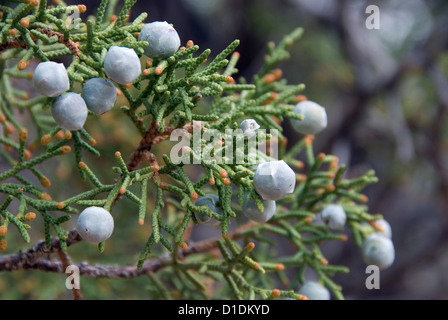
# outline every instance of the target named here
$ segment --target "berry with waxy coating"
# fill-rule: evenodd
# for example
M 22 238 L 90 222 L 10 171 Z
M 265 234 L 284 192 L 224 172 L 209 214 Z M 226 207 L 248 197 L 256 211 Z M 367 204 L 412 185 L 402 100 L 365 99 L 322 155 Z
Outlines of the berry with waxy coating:
M 392 238 L 392 229 L 389 223 L 384 219 L 379 219 L 381 220 L 376 220 L 374 223 L 383 230 L 379 231 L 381 230 L 376 231 L 376 234 L 382 235 L 390 239 Z
M 296 180 L 294 171 L 282 160 L 278 161 L 272 161 L 259 164 L 255 172 L 253 180 L 254 187 L 258 194 L 265 200 L 277 200 L 283 198 L 294 191 Z
M 291 119 L 291 124 L 295 131 L 304 134 L 316 134 L 324 130 L 327 126 L 327 116 L 325 108 L 312 101 L 306 100 L 294 105 L 293 112 L 304 116 L 303 120 Z
M 176 30 L 169 24 L 165 21 L 157 21 L 150 23 L 146 24 L 141 31 L 138 38 L 139 41 L 145 41 L 150 44 L 144 48 L 145 55 L 151 58 L 156 59 L 163 59 L 168 57 L 174 54 L 179 49 L 180 43 L 180 39 L 178 34 Z
M 305 296 L 310 300 L 330 300 L 330 293 L 328 289 L 324 286 L 317 282 L 312 281 L 308 281 L 300 288 L 299 293 L 300 294 Z
M 327 224 L 330 229 L 335 230 L 340 229 L 344 227 L 346 222 L 346 214 L 342 206 L 338 205 L 327 205 L 329 206 L 325 207 L 321 214 L 321 217 L 324 223 Z
M 243 132 L 244 137 L 248 139 L 249 139 L 255 136 L 257 132 L 260 127 L 256 121 L 252 119 L 247 119 L 243 121 L 242 120 L 240 127 L 240 128 Z
M 375 233 L 366 238 L 362 246 L 362 256 L 365 263 L 369 265 L 375 265 L 379 267 L 380 270 L 385 269 L 391 266 L 395 259 L 395 251 L 393 243 L 390 239 L 382 235 Z
M 113 231 L 114 227 L 114 220 L 110 213 L 106 210 L 104 208 L 92 206 L 85 209 L 79 215 L 77 223 L 76 228 L 81 237 L 86 241 L 94 243 L 99 243 L 104 241 L 108 239 L 111 235 Z
M 87 118 L 88 110 L 85 102 L 81 95 L 71 92 L 70 92 L 56 98 L 51 108 L 51 112 L 54 119 L 59 126 L 64 129 L 69 130 L 80 130 L 83 126 Z
M 117 97 L 117 93 L 116 88 L 113 83 L 106 79 L 98 78 L 92 78 L 83 85 L 82 96 L 85 101 L 88 108 L 90 110 L 94 113 L 99 115 L 104 113 L 110 110 L 114 105 Z
M 276 202 L 272 200 L 262 200 L 263 205 L 264 207 L 263 212 L 259 211 L 254 200 L 248 200 L 246 193 L 245 197 L 242 210 L 243 214 L 249 219 L 260 223 L 264 223 L 270 220 L 275 213 L 276 209 Z
M 221 208 L 218 206 L 219 198 L 217 195 L 212 194 L 208 194 L 204 196 L 197 199 L 195 203 L 196 206 L 208 206 L 208 208 L 212 211 L 216 213 L 221 214 L 223 213 Z M 217 220 L 203 214 L 196 212 L 195 211 L 195 216 L 198 221 L 206 225 L 215 226 L 219 225 L 221 222 Z
M 140 75 L 141 71 L 141 66 L 139 58 L 134 50 L 126 47 L 112 46 L 108 51 L 105 57 L 104 62 L 104 70 L 107 76 L 114 81 L 120 84 L 126 84 L 131 83 Z
M 62 94 L 69 89 L 69 80 L 66 68 L 64 66 L 62 63 L 58 63 L 51 61 L 39 63 L 34 72 L 32 80 L 34 88 L 41 94 L 50 97 L 56 97 Z
M 364 222 L 361 224 L 363 228 L 367 228 L 372 229 L 373 227 L 373 233 L 391 239 L 392 237 L 392 229 L 389 223 L 384 219 L 378 219 L 380 220 L 375 220 L 369 223 L 370 222 Z

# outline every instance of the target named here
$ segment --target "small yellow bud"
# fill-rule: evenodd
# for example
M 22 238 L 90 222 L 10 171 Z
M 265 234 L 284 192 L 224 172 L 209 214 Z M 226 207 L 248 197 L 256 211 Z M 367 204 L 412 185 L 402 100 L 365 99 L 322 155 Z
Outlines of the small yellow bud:
M 32 212 L 29 212 L 25 214 L 25 221 L 29 222 L 34 220 L 36 217 L 36 213 Z
M 279 289 L 273 289 L 271 293 L 271 295 L 273 298 L 277 298 L 279 297 L 281 293 Z
M 6 251 L 7 247 L 7 243 L 6 239 L 1 239 L 0 242 L 0 251 Z
M 18 66 L 18 69 L 22 71 L 23 70 L 27 68 L 29 64 L 25 61 L 24 60 L 20 60 L 18 63 L 17 68 Z
M 276 265 L 276 270 L 279 271 L 283 271 L 285 268 L 283 264 L 280 263 Z
M 52 197 L 47 193 L 42 193 L 39 197 L 40 200 L 51 201 L 52 201 Z
M 182 242 L 180 245 L 180 246 L 182 250 L 186 250 L 188 247 L 187 243 L 186 242 Z
M 4 237 L 6 234 L 8 230 L 9 229 L 5 226 L 0 226 L 0 237 Z
M 65 134 L 63 130 L 61 130 L 57 132 L 55 136 L 55 137 L 57 140 L 61 140 L 65 138 Z
M 49 134 L 44 134 L 46 135 L 42 136 L 41 141 L 41 145 L 46 145 L 50 143 L 52 138 L 51 137 Z
M 158 75 L 162 74 L 163 73 L 163 69 L 160 67 L 156 67 L 155 70 L 155 74 Z
M 223 169 L 219 172 L 221 173 L 219 173 L 222 178 L 227 178 L 228 176 L 228 174 L 226 170 Z
M 29 26 L 30 22 L 28 18 L 22 18 L 20 21 L 21 26 L 25 28 L 27 28 Z
M 25 142 L 28 136 L 28 132 L 27 129 L 22 129 L 21 131 L 20 129 L 19 136 L 19 141 L 21 142 Z
M 32 155 L 31 151 L 27 149 L 25 149 L 24 152 L 24 156 L 25 160 L 27 160 L 31 159 Z
M 85 13 L 87 9 L 85 5 L 80 4 L 80 5 L 77 6 L 79 11 L 79 13 Z
M 65 155 L 71 152 L 71 147 L 67 145 L 65 145 L 60 148 L 62 156 L 63 155 Z
M 51 183 L 50 179 L 44 176 L 45 177 L 42 177 L 39 181 L 44 188 L 49 188 L 51 187 Z

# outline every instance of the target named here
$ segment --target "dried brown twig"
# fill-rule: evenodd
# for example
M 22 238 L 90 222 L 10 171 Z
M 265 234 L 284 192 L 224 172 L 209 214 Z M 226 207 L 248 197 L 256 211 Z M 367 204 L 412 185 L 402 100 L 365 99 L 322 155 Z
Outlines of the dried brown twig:
M 49 28 L 38 28 L 36 30 L 43 34 L 47 35 L 49 38 L 55 36 L 57 36 L 58 40 L 58 42 L 64 45 L 78 58 L 81 53 L 81 52 L 79 48 L 79 43 L 72 41 L 71 39 L 65 40 L 63 34 L 52 30 Z
M 46 272 L 65 273 L 67 261 L 63 262 L 59 260 L 50 258 L 51 254 L 60 253 L 59 238 L 52 238 L 52 249 L 46 249 L 44 241 L 41 241 L 31 248 L 25 251 L 21 251 L 17 253 L 3 256 L 0 256 L 0 271 L 38 270 Z M 155 272 L 169 265 L 171 258 L 171 252 L 157 259 L 146 262 L 139 271 L 135 265 L 123 266 L 114 266 L 92 265 L 84 262 L 73 264 L 79 268 L 80 275 L 90 278 L 107 278 L 111 279 L 122 278 L 133 278 Z M 183 259 L 190 255 L 202 253 L 211 251 L 217 248 L 217 242 L 218 238 L 214 238 L 194 243 L 191 243 L 186 249 L 179 252 L 179 259 Z M 238 239 L 241 233 L 245 230 L 254 226 L 255 222 L 250 222 L 238 228 L 227 236 L 231 239 Z M 67 247 L 83 241 L 77 231 L 73 230 L 69 233 L 67 240 Z

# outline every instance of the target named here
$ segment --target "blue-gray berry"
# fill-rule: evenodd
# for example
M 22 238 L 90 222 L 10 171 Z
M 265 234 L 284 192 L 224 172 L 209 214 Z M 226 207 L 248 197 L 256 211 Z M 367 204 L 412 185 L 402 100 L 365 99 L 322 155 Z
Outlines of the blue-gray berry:
M 380 270 L 385 269 L 391 266 L 395 259 L 395 251 L 394 246 L 391 240 L 383 235 L 377 234 L 375 233 L 366 238 L 362 246 L 362 256 L 365 263 L 369 265 L 376 265 Z
M 383 236 L 390 239 L 392 238 L 392 229 L 389 223 L 384 219 L 381 219 L 373 221 L 377 228 L 381 229 L 382 230 L 374 229 L 373 232 L 375 234 Z M 372 228 L 370 224 L 366 222 L 363 222 L 362 225 L 364 227 L 372 229 L 370 228 Z
M 103 208 L 99 207 L 92 206 L 85 209 L 81 212 L 78 218 L 76 229 L 82 238 L 83 240 L 94 243 L 99 243 L 104 241 L 108 239 L 111 235 L 113 231 L 114 227 L 114 222 L 113 218 L 109 212 Z
M 140 32 L 138 40 L 141 41 L 145 41 L 150 44 L 144 48 L 145 55 L 151 58 L 156 59 L 163 59 L 168 57 L 176 53 L 180 45 L 180 39 L 178 34 L 176 30 L 169 24 L 165 21 L 157 21 L 150 23 L 146 24 Z
M 110 110 L 114 106 L 117 96 L 116 89 L 112 82 L 106 79 L 98 78 L 92 78 L 86 82 L 83 86 L 82 92 L 82 96 L 85 101 L 88 108 L 90 110 L 94 113 L 99 115 L 104 113 Z
M 387 238 L 391 239 L 392 237 L 392 229 L 389 223 L 384 219 L 380 219 L 375 221 L 375 224 L 381 228 L 383 230 L 375 232 L 377 233 L 377 234 L 385 236 Z
M 294 171 L 282 160 L 280 161 L 272 161 L 259 164 L 254 174 L 253 183 L 255 189 L 260 196 L 265 200 L 277 200 L 283 198 L 294 191 L 296 180 Z
M 48 97 L 56 97 L 62 94 L 69 89 L 69 80 L 66 68 L 64 66 L 62 63 L 57 63 L 52 61 L 48 61 L 39 63 L 34 72 L 32 81 L 34 87 L 39 93 Z
M 240 128 L 243 132 L 244 137 L 248 139 L 249 139 L 255 136 L 257 132 L 260 127 L 257 122 L 253 119 L 245 119 L 247 120 L 242 121 L 240 125 Z
M 243 214 L 249 219 L 260 223 L 264 223 L 270 220 L 275 213 L 276 209 L 276 202 L 272 200 L 262 200 L 263 206 L 264 207 L 263 212 L 259 211 L 254 200 L 248 200 L 246 193 L 242 209 Z
M 324 286 L 317 282 L 311 281 L 309 281 L 304 283 L 304 285 L 300 288 L 299 293 L 300 294 L 305 296 L 310 300 L 330 300 L 330 293 L 328 289 Z
M 208 206 L 208 208 L 212 211 L 216 213 L 221 214 L 223 213 L 221 208 L 218 205 L 219 201 L 219 197 L 217 195 L 213 194 L 208 194 L 204 196 L 197 199 L 195 203 L 196 206 Z M 216 226 L 220 224 L 220 221 L 203 214 L 196 212 L 195 211 L 195 216 L 198 221 L 206 225 L 212 226 Z
M 83 126 L 87 118 L 88 110 L 85 102 L 81 95 L 73 92 L 69 92 L 60 96 L 55 99 L 51 108 L 51 112 L 54 119 L 59 126 L 64 129 L 69 130 L 80 130 Z
M 141 71 L 141 67 L 140 60 L 135 51 L 131 48 L 115 46 L 112 46 L 108 51 L 105 57 L 104 62 L 104 70 L 107 76 L 114 81 L 120 84 L 126 84 L 131 83 L 140 75 Z
M 297 103 L 293 109 L 293 112 L 304 116 L 304 120 L 291 119 L 291 124 L 294 130 L 300 133 L 305 134 L 316 134 L 322 131 L 327 127 L 327 116 L 325 108 L 314 102 L 308 100 Z
M 346 220 L 346 214 L 342 206 L 338 205 L 333 205 L 333 204 L 326 207 L 325 207 L 321 214 L 321 217 L 324 223 L 328 225 L 329 228 L 333 230 L 341 229 L 345 226 Z

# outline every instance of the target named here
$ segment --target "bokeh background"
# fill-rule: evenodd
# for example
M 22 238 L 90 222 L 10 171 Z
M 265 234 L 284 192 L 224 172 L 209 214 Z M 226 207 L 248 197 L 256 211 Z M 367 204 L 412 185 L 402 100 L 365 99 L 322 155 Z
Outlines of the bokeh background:
M 396 254 L 395 265 L 381 273 L 381 290 L 365 289 L 365 266 L 353 241 L 326 245 L 324 251 L 330 263 L 345 265 L 351 269 L 350 274 L 336 276 L 336 282 L 342 285 L 347 299 L 448 299 L 448 117 L 448 2 L 444 0 L 392 0 L 384 1 L 338 0 L 139 0 L 133 10 L 132 17 L 143 11 L 150 13 L 147 21 L 165 20 L 175 25 L 184 45 L 190 38 L 203 49 L 210 48 L 216 54 L 236 38 L 241 39 L 239 75 L 249 78 L 261 67 L 268 41 L 278 42 L 286 34 L 298 26 L 306 28 L 303 37 L 290 48 L 291 58 L 279 66 L 290 83 L 305 83 L 307 97 L 326 107 L 329 120 L 329 127 L 316 137 L 316 151 L 337 155 L 348 166 L 347 177 L 355 177 L 373 167 L 380 182 L 366 189 L 371 213 L 381 213 L 391 223 Z M 77 262 L 88 257 L 89 263 L 133 264 L 149 232 L 146 227 L 136 229 L 136 221 L 123 216 L 119 221 L 122 237 L 111 242 L 112 249 L 99 256 L 95 247 L 83 243 L 70 248 L 71 257 Z M 70 293 L 63 287 L 65 276 L 36 272 L 0 274 L 0 297 L 9 299 L 70 298 Z M 140 278 L 133 280 L 83 280 L 83 294 L 89 298 L 129 299 L 145 298 L 149 280 Z M 138 141 L 136 132 L 131 132 L 127 123 L 120 126 L 122 119 L 112 113 L 101 118 L 103 135 L 94 123 L 87 123 L 96 139 L 110 146 L 101 150 L 106 154 L 115 152 L 113 144 L 119 144 L 130 151 Z M 53 170 L 61 180 L 71 182 L 51 188 L 62 200 L 84 186 L 77 176 L 72 160 L 64 159 L 62 163 L 48 166 L 47 171 Z M 380 10 L 380 30 L 366 29 L 366 6 L 376 4 Z M 86 1 L 87 14 L 93 13 L 100 1 Z M 300 137 L 285 123 L 286 134 L 292 142 Z M 28 247 L 19 242 L 11 242 L 8 253 Z M 109 163 L 102 162 L 95 165 L 110 168 Z M 126 206 L 118 211 L 126 214 Z M 35 230 L 41 230 L 37 220 Z M 40 239 L 37 231 L 33 239 Z

